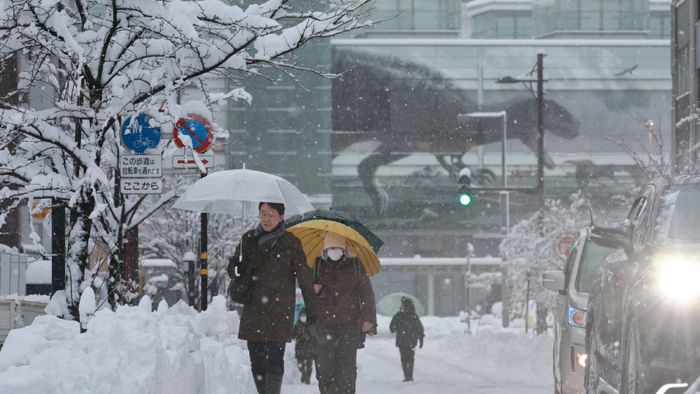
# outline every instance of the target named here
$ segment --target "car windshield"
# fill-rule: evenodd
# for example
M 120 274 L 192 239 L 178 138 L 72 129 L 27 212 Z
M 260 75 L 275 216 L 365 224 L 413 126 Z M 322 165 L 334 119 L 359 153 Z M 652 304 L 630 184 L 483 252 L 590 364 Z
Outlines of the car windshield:
M 668 231 L 663 231 L 667 236 L 669 240 L 692 242 L 700 242 L 700 213 L 700 186 L 696 184 L 690 185 L 681 185 L 670 188 L 670 192 L 664 196 L 662 208 L 659 218 L 659 223 L 662 227 L 666 227 Z
M 597 272 L 606 255 L 612 250 L 601 246 L 589 241 L 585 243 L 582 253 L 581 261 L 578 268 L 577 279 L 575 285 L 576 291 L 589 293 L 591 289 Z

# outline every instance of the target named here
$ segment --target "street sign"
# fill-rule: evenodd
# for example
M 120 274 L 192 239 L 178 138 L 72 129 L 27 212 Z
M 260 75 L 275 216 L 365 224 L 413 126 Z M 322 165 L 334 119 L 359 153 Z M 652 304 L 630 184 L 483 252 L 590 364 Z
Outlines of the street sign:
M 173 131 L 173 137 L 176 147 L 183 148 L 186 146 L 181 139 L 181 135 L 189 137 L 192 142 L 192 149 L 199 153 L 205 152 L 209 147 L 213 138 L 213 133 L 211 124 L 207 119 L 200 115 L 196 114 L 187 114 L 188 118 L 180 118 L 177 123 Z
M 122 194 L 160 194 L 163 188 L 162 183 L 162 178 L 122 178 L 120 185 L 120 190 Z
M 197 166 L 195 160 L 192 156 L 177 155 L 172 157 L 172 168 L 182 169 L 186 168 L 191 169 L 197 169 Z M 205 168 L 214 168 L 214 155 L 202 156 L 200 154 L 199 158 L 201 162 Z
M 119 163 L 120 173 L 122 178 L 143 178 L 162 177 L 162 160 L 161 155 L 121 155 Z
M 554 245 L 554 251 L 560 258 L 565 259 L 568 257 L 571 251 L 570 245 L 574 241 L 575 237 L 573 233 L 563 232 L 556 238 Z
M 156 148 L 160 141 L 160 125 L 151 117 L 140 112 L 136 117 L 128 116 L 123 123 L 121 130 L 121 137 L 123 145 L 128 149 L 138 154 L 143 154 L 147 150 Z M 132 124 L 134 117 L 136 121 Z

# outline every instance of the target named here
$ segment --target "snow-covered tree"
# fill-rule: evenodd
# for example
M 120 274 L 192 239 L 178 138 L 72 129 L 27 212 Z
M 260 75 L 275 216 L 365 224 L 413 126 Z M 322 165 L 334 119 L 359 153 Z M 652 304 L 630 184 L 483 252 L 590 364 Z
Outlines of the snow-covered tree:
M 119 131 L 123 122 L 138 113 L 148 114 L 165 127 L 171 127 L 178 118 L 187 113 L 177 102 L 178 91 L 187 86 L 202 87 L 205 105 L 231 98 L 251 99 L 244 89 L 247 77 L 265 74 L 266 69 L 292 71 L 305 68 L 296 64 L 292 52 L 310 40 L 331 36 L 368 25 L 364 18 L 372 0 L 332 0 L 304 1 L 273 0 L 241 7 L 224 0 L 0 0 L 0 63 L 21 56 L 21 70 L 18 87 L 0 100 L 0 200 L 12 201 L 12 208 L 37 198 L 54 198 L 69 209 L 66 297 L 72 312 L 76 317 L 88 254 L 88 242 L 91 238 L 103 240 L 119 257 L 124 233 L 174 198 L 177 190 L 172 190 L 144 209 L 146 199 L 121 195 L 118 190 Z M 202 79 L 219 76 L 232 79 L 233 91 L 217 92 L 204 89 Z M 30 94 L 42 96 L 42 107 L 29 100 Z M 111 258 L 112 264 L 120 264 L 118 258 Z M 4 221 L 4 212 L 0 217 L 0 226 Z
M 579 193 L 571 195 L 571 203 L 566 207 L 559 201 L 547 200 L 540 227 L 540 215 L 539 211 L 535 213 L 529 218 L 515 225 L 501 243 L 500 248 L 501 255 L 505 257 L 506 271 L 506 277 L 505 284 L 508 288 L 509 299 L 503 301 L 512 316 L 524 316 L 526 300 L 535 300 L 542 310 L 538 310 L 540 315 L 546 310 L 550 310 L 556 304 L 556 299 L 553 293 L 542 288 L 538 279 L 544 271 L 562 269 L 564 260 L 556 254 L 554 244 L 558 236 L 563 233 L 574 233 L 583 226 L 590 224 L 590 219 L 587 200 Z M 538 333 L 543 329 L 541 321 L 538 325 Z
M 199 250 L 200 230 L 200 214 L 194 212 L 171 208 L 172 204 L 168 204 L 163 208 L 145 220 L 140 229 L 141 234 L 147 234 L 141 241 L 144 257 L 165 257 L 179 263 L 183 261 L 183 256 L 188 252 L 196 254 Z M 257 223 L 257 219 L 241 219 L 222 214 L 208 214 L 208 263 L 209 271 L 216 274 L 209 288 L 218 288 L 226 282 L 226 269 L 229 257 L 233 255 L 236 246 L 240 241 L 243 233 L 251 228 Z M 188 183 L 181 177 L 175 177 L 165 182 L 167 187 L 172 187 L 179 183 Z M 223 277 L 224 283 L 220 282 Z

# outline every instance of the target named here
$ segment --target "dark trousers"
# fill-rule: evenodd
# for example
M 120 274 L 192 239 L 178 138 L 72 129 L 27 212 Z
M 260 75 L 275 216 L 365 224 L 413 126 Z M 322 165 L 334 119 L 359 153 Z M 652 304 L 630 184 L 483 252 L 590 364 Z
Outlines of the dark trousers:
M 401 358 L 402 370 L 403 368 L 404 379 L 408 381 L 413 380 L 413 373 L 415 354 L 415 348 L 411 347 L 400 347 L 399 349 Z
M 255 342 L 247 341 L 251 365 L 251 369 L 257 390 L 259 394 L 279 394 L 281 390 L 282 379 L 284 372 L 284 355 L 286 342 Z
M 357 335 L 357 331 L 354 327 L 350 330 L 346 329 L 326 329 L 318 326 L 317 349 L 315 361 L 316 365 L 316 374 L 319 385 L 320 394 L 355 394 L 356 371 Z
M 297 359 L 297 364 L 299 369 L 301 373 L 301 382 L 306 384 L 310 384 L 310 377 L 312 372 L 313 366 L 313 361 L 312 357 L 307 359 Z

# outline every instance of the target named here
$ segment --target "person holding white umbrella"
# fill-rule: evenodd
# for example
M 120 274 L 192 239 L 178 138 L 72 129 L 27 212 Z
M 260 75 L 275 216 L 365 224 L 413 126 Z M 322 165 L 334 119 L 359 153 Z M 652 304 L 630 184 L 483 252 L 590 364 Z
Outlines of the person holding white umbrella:
M 245 233 L 229 263 L 227 271 L 234 282 L 249 274 L 252 279 L 241 315 L 238 338 L 248 341 L 251 368 L 258 394 L 280 394 L 284 367 L 283 359 L 286 345 L 293 338 L 293 330 L 295 295 L 295 278 L 299 284 L 306 303 L 310 302 L 312 291 L 313 273 L 306 263 L 306 258 L 299 239 L 285 230 L 284 222 L 285 204 L 263 202 L 259 204 L 259 224 L 256 228 Z
M 252 373 L 259 394 L 280 394 L 284 367 L 283 357 L 286 345 L 293 337 L 294 306 L 296 297 L 295 282 L 299 282 L 306 305 L 312 304 L 312 291 L 313 273 L 306 263 L 306 258 L 299 239 L 286 230 L 283 223 L 285 211 L 291 215 L 300 214 L 314 209 L 306 196 L 285 179 L 268 173 L 245 169 L 237 169 L 212 173 L 192 184 L 173 207 L 200 212 L 225 214 L 240 218 L 258 217 L 260 221 L 256 228 L 245 233 L 226 267 L 233 284 L 229 288 L 229 294 L 233 300 L 244 305 L 241 315 L 238 338 L 248 341 Z

